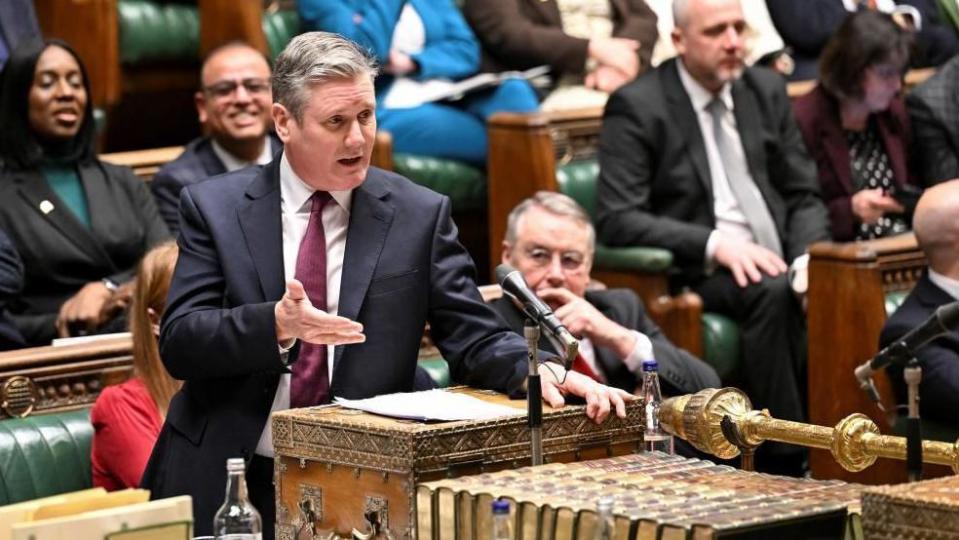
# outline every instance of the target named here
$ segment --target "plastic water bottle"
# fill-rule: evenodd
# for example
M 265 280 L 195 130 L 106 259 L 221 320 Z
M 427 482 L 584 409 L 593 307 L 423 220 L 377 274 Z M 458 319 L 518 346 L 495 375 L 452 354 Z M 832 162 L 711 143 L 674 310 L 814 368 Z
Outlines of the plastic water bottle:
M 245 461 L 241 458 L 229 458 L 227 462 L 227 474 L 226 497 L 224 503 L 215 514 L 213 526 L 214 535 L 217 540 L 262 540 L 262 527 L 261 516 L 254 506 L 249 501 L 245 475 Z
M 662 395 L 658 375 L 658 363 L 654 360 L 647 360 L 642 363 L 643 377 L 643 388 L 642 393 L 645 410 L 644 446 L 646 451 L 657 451 L 674 454 L 673 437 L 661 429 L 659 418 L 659 412 L 662 402 Z
M 612 510 L 613 506 L 613 497 L 605 496 L 599 499 L 597 503 L 597 519 L 596 526 L 592 540 L 609 540 L 613 539 L 614 521 Z
M 498 499 L 492 502 L 493 527 L 492 528 L 492 540 L 512 540 L 510 521 L 510 504 L 508 500 Z

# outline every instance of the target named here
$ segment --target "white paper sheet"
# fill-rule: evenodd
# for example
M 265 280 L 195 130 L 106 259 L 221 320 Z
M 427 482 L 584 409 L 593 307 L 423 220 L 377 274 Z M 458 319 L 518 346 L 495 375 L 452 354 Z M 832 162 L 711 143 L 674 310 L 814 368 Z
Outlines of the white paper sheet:
M 419 392 L 388 394 L 361 400 L 352 400 L 336 397 L 333 402 L 344 407 L 392 417 L 425 421 L 434 420 L 445 421 L 468 420 L 483 420 L 508 416 L 522 415 L 527 412 L 523 409 L 489 403 L 470 396 L 436 389 Z

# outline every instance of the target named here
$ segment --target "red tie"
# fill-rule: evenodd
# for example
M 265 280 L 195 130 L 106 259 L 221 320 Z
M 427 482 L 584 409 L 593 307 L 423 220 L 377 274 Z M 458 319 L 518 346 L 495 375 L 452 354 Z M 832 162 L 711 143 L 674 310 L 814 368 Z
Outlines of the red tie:
M 310 218 L 307 229 L 299 248 L 294 277 L 303 284 L 305 291 L 313 306 L 321 310 L 327 310 L 327 267 L 325 234 L 322 221 L 322 210 L 331 198 L 328 192 L 317 191 L 313 193 Z M 312 406 L 329 402 L 329 383 L 327 349 L 327 345 L 302 342 L 292 372 L 290 403 L 293 408 Z
M 582 355 L 578 353 L 572 364 L 572 370 L 582 374 L 600 383 L 604 382 L 603 378 L 593 369 Z

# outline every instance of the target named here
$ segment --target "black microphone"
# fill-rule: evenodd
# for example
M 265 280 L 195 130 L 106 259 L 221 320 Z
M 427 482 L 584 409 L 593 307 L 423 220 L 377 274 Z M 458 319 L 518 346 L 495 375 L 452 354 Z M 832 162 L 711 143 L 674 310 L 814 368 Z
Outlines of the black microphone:
M 524 312 L 529 318 L 535 321 L 546 331 L 560 341 L 566 356 L 565 363 L 567 370 L 578 352 L 578 342 L 553 313 L 549 306 L 542 301 L 528 286 L 523 276 L 519 271 L 507 264 L 501 264 L 495 270 L 496 278 L 505 293 L 521 304 Z
M 856 368 L 854 372 L 860 383 L 861 388 L 867 392 L 874 401 L 879 402 L 879 397 L 872 382 L 872 377 L 875 372 L 890 364 L 902 364 L 908 362 L 919 348 L 938 337 L 959 328 L 959 300 L 941 306 L 922 324 L 883 349 L 874 357 Z

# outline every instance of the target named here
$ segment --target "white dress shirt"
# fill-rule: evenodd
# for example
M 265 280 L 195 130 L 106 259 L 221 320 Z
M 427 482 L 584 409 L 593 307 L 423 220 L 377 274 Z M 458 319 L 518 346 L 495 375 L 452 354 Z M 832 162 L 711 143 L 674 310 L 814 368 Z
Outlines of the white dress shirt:
M 216 140 L 211 138 L 211 145 L 215 155 L 219 158 L 228 172 L 232 172 L 253 165 L 265 165 L 269 163 L 273 160 L 272 146 L 268 136 L 264 140 L 264 147 L 260 154 L 254 162 L 247 162 L 236 157 L 219 144 Z
M 312 205 L 310 199 L 315 190 L 302 181 L 292 169 L 284 153 L 280 162 L 280 186 L 284 276 L 286 281 L 293 279 L 300 245 L 308 227 Z M 332 199 L 323 209 L 322 216 L 326 243 L 327 259 L 327 313 L 337 314 L 343 265 L 352 197 L 352 191 L 330 191 Z M 282 374 L 270 412 L 290 409 L 290 374 Z M 268 421 L 262 433 L 256 449 L 257 454 L 268 457 L 273 457 L 271 425 Z M 332 385 L 334 346 L 327 346 L 329 380 Z
M 635 344 L 629 355 L 625 358 L 621 359 L 631 373 L 640 373 L 642 368 L 643 361 L 654 359 L 653 348 L 652 344 L 649 338 L 643 334 L 632 329 L 631 332 L 635 338 Z M 598 373 L 605 378 L 604 372 L 597 362 L 595 348 L 591 341 L 587 338 L 583 338 L 579 340 L 579 353 L 594 372 Z
M 699 84 L 688 72 L 680 59 L 676 64 L 681 82 L 692 103 L 698 121 L 706 152 L 711 180 L 716 227 L 709 237 L 706 248 L 706 264 L 712 263 L 719 234 L 744 241 L 755 242 L 755 238 L 730 184 L 714 138 L 713 118 L 707 107 L 715 96 Z M 730 84 L 726 84 L 716 97 L 722 100 L 727 108 L 722 118 L 722 128 L 731 143 L 734 155 L 726 157 L 737 160 L 744 164 L 743 170 L 748 170 L 748 165 L 736 124 Z M 764 199 L 753 181 L 750 188 L 755 190 L 760 200 Z

